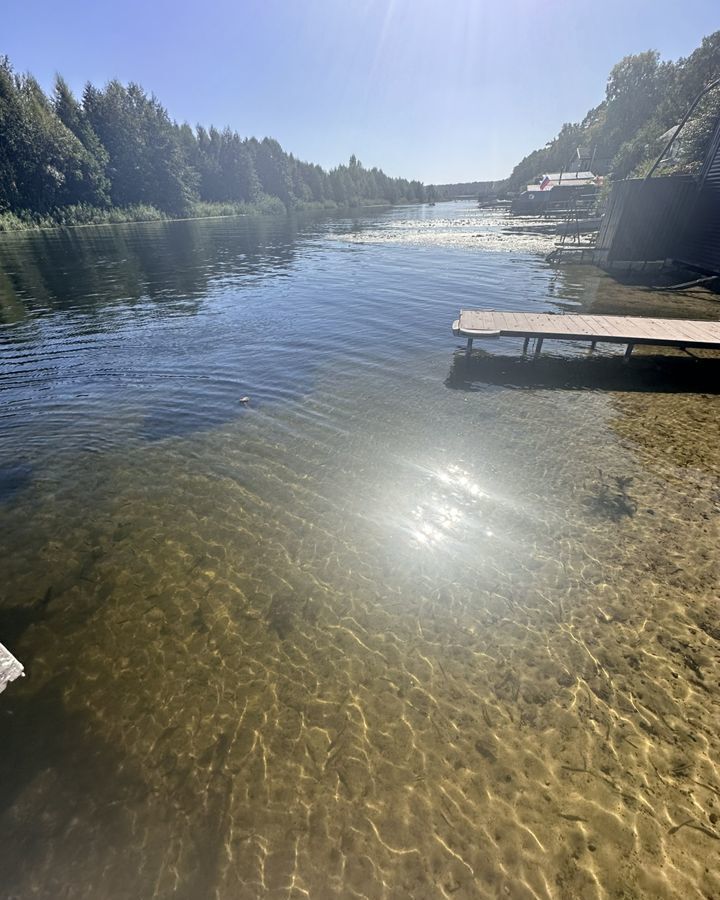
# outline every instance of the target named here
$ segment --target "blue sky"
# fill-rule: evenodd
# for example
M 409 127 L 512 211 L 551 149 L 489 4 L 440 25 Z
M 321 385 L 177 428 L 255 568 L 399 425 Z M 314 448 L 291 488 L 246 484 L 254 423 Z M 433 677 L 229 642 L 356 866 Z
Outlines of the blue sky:
M 519 158 L 552 138 L 564 121 L 576 121 L 602 98 L 608 71 L 622 56 L 652 48 L 671 60 L 690 53 L 705 35 L 720 29 L 719 0 L 606 0 L 598 4 L 576 0 L 281 0 L 0 0 L 0 48 L 20 71 L 31 71 L 47 89 L 57 71 L 79 92 L 86 80 L 101 84 L 112 78 L 137 81 L 158 96 L 175 120 L 232 127 L 245 136 L 275 136 L 294 155 L 330 167 L 356 153 L 364 164 L 428 183 L 500 178 L 508 174 Z

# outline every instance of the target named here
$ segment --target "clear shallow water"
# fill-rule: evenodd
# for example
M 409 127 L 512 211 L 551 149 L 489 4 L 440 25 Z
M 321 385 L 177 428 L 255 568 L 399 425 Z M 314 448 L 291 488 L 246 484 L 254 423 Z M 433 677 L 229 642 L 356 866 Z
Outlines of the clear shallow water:
M 17 897 L 569 897 L 716 896 L 720 773 L 718 769 L 718 406 L 715 361 L 637 359 L 628 373 L 609 353 L 590 361 L 579 348 L 558 346 L 528 374 L 511 340 L 492 346 L 493 358 L 466 363 L 448 329 L 461 306 L 555 310 L 627 311 L 718 318 L 717 302 L 703 292 L 686 298 L 620 286 L 591 269 L 548 267 L 546 238 L 506 235 L 500 217 L 464 204 L 443 204 L 345 220 L 215 220 L 10 236 L 0 245 L 0 638 L 27 664 L 28 677 L 0 700 L 0 870 L 5 894 Z

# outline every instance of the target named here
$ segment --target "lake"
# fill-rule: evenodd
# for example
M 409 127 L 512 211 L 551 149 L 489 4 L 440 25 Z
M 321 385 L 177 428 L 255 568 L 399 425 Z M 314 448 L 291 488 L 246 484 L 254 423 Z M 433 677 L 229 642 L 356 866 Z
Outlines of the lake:
M 720 318 L 716 294 L 659 292 L 617 283 L 595 268 L 546 263 L 553 238 L 505 233 L 505 214 L 459 202 L 328 217 L 234 218 L 46 231 L 0 237 L 0 639 L 25 664 L 27 676 L 0 696 L 0 877 L 5 898 L 238 898 L 719 897 L 717 849 L 720 836 L 719 619 L 720 406 L 716 359 L 642 353 L 622 367 L 620 350 L 546 342 L 542 360 L 521 361 L 519 339 L 487 343 L 468 361 L 449 330 L 461 307 Z

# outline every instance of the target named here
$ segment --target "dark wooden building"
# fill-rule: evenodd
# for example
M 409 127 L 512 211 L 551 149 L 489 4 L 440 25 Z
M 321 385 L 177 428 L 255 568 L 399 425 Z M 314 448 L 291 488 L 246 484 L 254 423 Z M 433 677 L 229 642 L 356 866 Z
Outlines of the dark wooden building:
M 690 268 L 712 274 L 720 274 L 720 118 L 713 135 L 703 168 L 699 175 L 695 200 L 688 216 L 686 228 L 676 255 L 677 261 Z
M 638 268 L 650 263 L 674 263 L 704 274 L 720 274 L 720 118 L 708 148 L 702 169 L 697 176 L 669 176 L 626 180 L 613 185 L 607 210 L 598 235 L 593 260 L 607 269 Z

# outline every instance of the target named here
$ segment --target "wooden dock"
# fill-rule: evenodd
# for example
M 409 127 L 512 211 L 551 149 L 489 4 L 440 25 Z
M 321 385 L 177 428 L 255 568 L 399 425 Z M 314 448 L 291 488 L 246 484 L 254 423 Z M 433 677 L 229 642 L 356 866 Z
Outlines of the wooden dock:
M 535 339 L 534 356 L 538 357 L 545 339 L 581 341 L 588 342 L 592 350 L 600 342 L 626 345 L 625 360 L 629 359 L 634 346 L 640 344 L 682 348 L 720 349 L 720 321 L 711 321 L 630 316 L 603 316 L 597 315 L 534 313 L 487 310 L 461 310 L 459 319 L 453 323 L 453 334 L 467 338 L 466 352 L 471 352 L 474 339 L 495 338 L 503 336 L 519 336 L 524 338 L 523 355 L 527 352 L 530 340 Z

